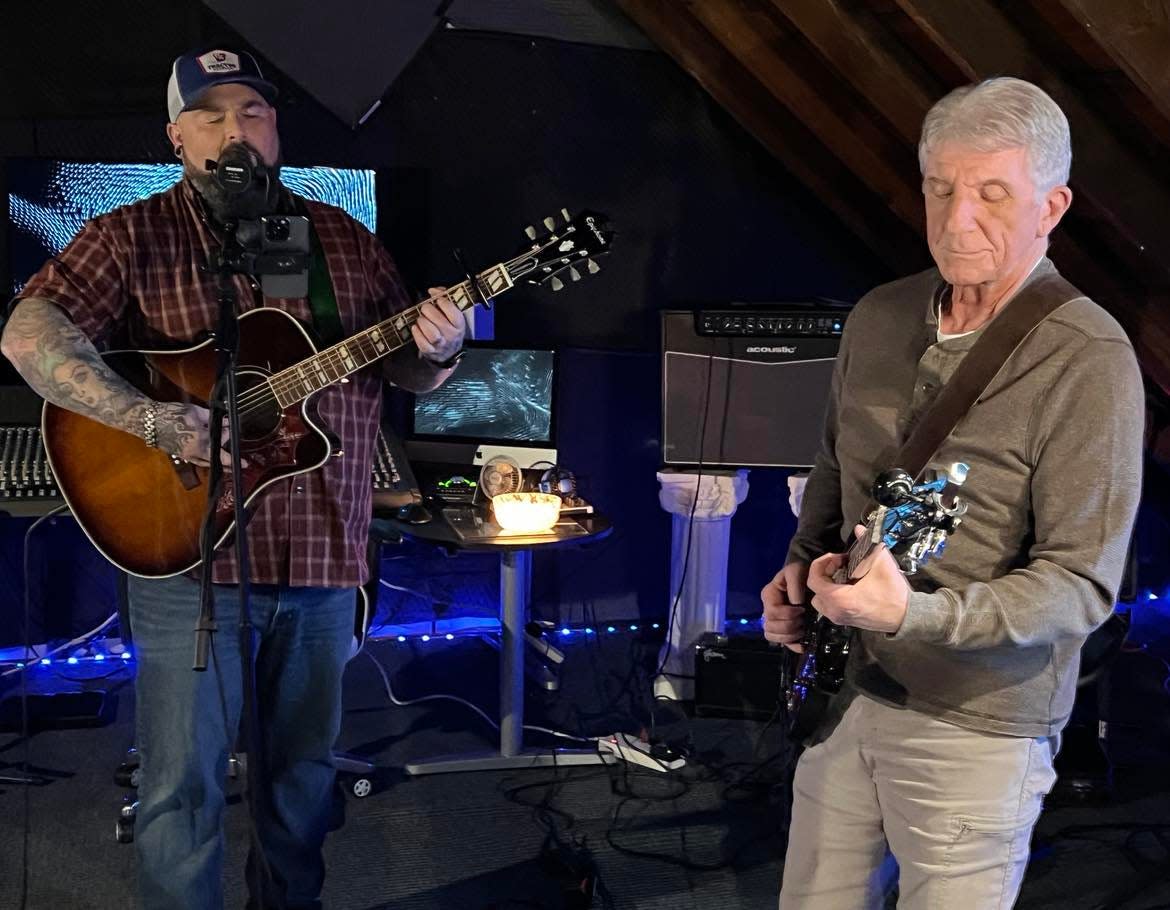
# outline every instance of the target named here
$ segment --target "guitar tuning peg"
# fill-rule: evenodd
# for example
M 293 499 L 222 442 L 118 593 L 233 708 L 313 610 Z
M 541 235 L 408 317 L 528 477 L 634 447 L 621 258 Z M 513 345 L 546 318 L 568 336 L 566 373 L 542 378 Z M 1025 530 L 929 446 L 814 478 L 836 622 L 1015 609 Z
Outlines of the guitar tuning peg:
M 530 226 L 525 227 L 524 232 L 530 240 L 536 240 L 537 232 L 535 227 L 530 225 Z
M 600 270 L 600 266 L 593 260 L 588 258 L 587 263 L 587 269 L 590 274 L 597 274 Z
M 555 219 L 548 217 L 543 220 L 543 223 L 548 230 L 551 231 L 555 230 L 556 224 Z
M 567 208 L 563 208 L 559 211 L 567 224 L 572 221 L 570 213 Z
M 569 273 L 571 280 L 575 282 L 580 280 L 582 276 L 578 270 L 574 267 L 569 267 Z
M 553 291 L 558 291 L 564 288 L 564 283 L 558 278 L 553 276 L 550 281 L 550 285 Z

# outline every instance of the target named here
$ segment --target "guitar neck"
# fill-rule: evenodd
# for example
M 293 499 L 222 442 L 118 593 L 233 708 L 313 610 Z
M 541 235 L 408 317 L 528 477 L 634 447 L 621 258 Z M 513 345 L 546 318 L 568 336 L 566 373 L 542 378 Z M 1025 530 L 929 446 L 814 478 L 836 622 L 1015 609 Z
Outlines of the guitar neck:
M 269 381 L 280 408 L 286 408 L 300 402 L 316 391 L 338 382 L 368 365 L 412 343 L 411 328 L 419 318 L 422 306 L 429 301 L 423 301 L 269 377 Z M 475 289 L 470 279 L 447 289 L 447 295 L 463 313 L 471 310 L 486 297 L 493 297 L 510 289 L 514 284 L 507 264 L 500 263 L 475 276 Z
M 886 511 L 885 507 L 880 507 L 867 524 L 863 535 L 855 539 L 846 552 L 846 562 L 834 575 L 834 581 L 839 584 L 848 584 L 856 580 L 855 574 L 860 565 L 873 551 L 880 543 L 880 538 L 875 539 Z

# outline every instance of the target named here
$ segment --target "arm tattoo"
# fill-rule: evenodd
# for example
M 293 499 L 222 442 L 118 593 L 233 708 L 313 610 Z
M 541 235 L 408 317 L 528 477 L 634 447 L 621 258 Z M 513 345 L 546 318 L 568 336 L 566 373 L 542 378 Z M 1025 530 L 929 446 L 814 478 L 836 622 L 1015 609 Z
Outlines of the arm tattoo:
M 177 455 L 184 454 L 190 444 L 194 443 L 199 435 L 197 429 L 190 424 L 188 408 L 184 404 L 172 403 L 163 403 L 158 409 L 155 420 L 157 447 L 166 452 Z
M 142 436 L 141 411 L 150 399 L 119 376 L 105 364 L 92 343 L 60 308 L 48 301 L 36 298 L 26 298 L 16 306 L 3 332 L 2 347 L 4 353 L 32 388 L 49 402 L 92 418 L 112 427 Z

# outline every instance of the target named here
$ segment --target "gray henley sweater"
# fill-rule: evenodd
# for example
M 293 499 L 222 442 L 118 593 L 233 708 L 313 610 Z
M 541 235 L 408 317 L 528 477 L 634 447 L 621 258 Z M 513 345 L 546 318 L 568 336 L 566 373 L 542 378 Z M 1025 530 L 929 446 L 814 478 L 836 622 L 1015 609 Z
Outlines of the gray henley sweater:
M 1110 614 L 1120 581 L 1140 491 L 1144 419 L 1143 385 L 1132 346 L 1117 322 L 1088 298 L 1080 297 L 1056 310 L 1027 338 L 931 461 L 933 467 L 964 460 L 971 471 L 962 493 L 970 509 L 940 560 L 927 563 L 910 581 L 913 589 L 903 624 L 896 634 L 860 632 L 848 666 L 848 685 L 888 704 L 910 708 L 977 731 L 1023 736 L 1052 736 L 1065 725 L 1072 707 L 1081 643 Z M 982 332 L 938 342 L 934 304 L 944 282 L 934 269 L 877 288 L 860 300 L 849 316 L 836 365 L 823 443 L 806 488 L 798 528 L 788 551 L 788 561 L 808 561 L 825 552 L 839 551 L 866 504 L 873 478 L 888 466 L 909 431 Z M 1043 258 L 1028 281 L 1054 270 Z

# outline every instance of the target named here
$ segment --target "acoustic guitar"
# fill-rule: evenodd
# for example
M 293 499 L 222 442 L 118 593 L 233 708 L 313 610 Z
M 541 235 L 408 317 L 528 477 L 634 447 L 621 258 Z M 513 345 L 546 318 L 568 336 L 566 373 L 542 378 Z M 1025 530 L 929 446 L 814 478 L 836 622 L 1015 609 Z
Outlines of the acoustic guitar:
M 43 439 L 48 458 L 62 494 L 83 530 L 105 558 L 126 572 L 143 577 L 167 577 L 187 572 L 200 563 L 199 535 L 208 499 L 206 468 L 174 462 L 166 452 L 146 446 L 139 437 L 46 402 L 42 416 Z M 237 392 L 241 424 L 241 452 L 247 461 L 240 493 L 247 508 L 274 483 L 321 467 L 336 449 L 336 440 L 317 414 L 314 398 L 322 390 L 412 342 L 411 327 L 418 318 L 421 303 L 321 351 L 303 326 L 286 312 L 268 307 L 244 312 L 239 319 L 240 347 Z M 565 285 L 562 276 L 574 281 L 599 270 L 594 258 L 608 251 L 614 234 L 604 216 L 586 211 L 574 218 L 562 209 L 563 224 L 545 218 L 547 234 L 539 239 L 529 227 L 530 244 L 518 255 L 448 289 L 448 296 L 463 312 L 485 304 L 520 283 L 549 284 L 556 291 Z M 211 338 L 181 351 L 116 351 L 103 356 L 109 365 L 148 396 L 159 401 L 195 403 L 206 406 L 214 385 L 216 352 Z M 233 488 L 227 475 L 216 498 L 215 547 L 222 546 L 234 530 Z

